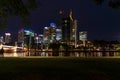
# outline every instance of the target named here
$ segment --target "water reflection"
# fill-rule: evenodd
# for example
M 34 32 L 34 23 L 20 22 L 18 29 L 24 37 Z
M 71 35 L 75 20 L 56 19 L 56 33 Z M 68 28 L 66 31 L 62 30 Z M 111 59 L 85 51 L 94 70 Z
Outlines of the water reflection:
M 3 56 L 6 57 L 25 57 L 26 55 L 26 53 L 4 53 Z
M 120 56 L 120 52 L 35 52 L 37 53 L 30 52 L 32 53 L 28 52 L 30 53 L 5 53 L 2 55 L 0 55 L 1 58 L 1 56 L 8 57 L 19 57 L 32 56 L 47 56 L 45 57 L 54 56 L 58 56 L 63 57 L 61 56 L 74 57 L 103 57 L 108 56 L 106 57 L 113 56 Z

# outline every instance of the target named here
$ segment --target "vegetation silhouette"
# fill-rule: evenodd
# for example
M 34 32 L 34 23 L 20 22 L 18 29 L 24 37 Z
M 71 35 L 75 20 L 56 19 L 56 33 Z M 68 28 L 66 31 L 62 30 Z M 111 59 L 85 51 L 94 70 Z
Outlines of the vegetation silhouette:
M 107 1 L 107 5 L 113 9 L 120 9 L 120 0 L 92 0 L 96 5 L 100 6 L 101 5 L 106 1 Z
M 17 16 L 21 17 L 21 20 L 25 25 L 27 27 L 31 26 L 30 25 L 30 21 L 28 19 L 29 15 L 30 17 L 30 12 L 31 10 L 35 10 L 38 6 L 39 1 L 38 3 L 37 0 L 0 0 L 0 30 L 1 30 L 7 27 L 8 25 L 8 18 L 11 17 L 13 18 Z

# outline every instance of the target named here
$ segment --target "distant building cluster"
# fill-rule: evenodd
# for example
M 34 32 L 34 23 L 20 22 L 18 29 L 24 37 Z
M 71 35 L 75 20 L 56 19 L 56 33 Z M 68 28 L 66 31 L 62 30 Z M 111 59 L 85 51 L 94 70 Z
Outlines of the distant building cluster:
M 72 16 L 72 11 L 70 11 L 69 17 L 62 18 L 61 21 L 61 25 L 59 26 L 55 23 L 53 23 L 53 22 L 49 24 L 49 26 L 44 27 L 43 30 L 43 34 L 38 34 L 36 33 L 32 30 L 26 29 L 22 29 L 18 31 L 18 42 L 17 40 L 18 45 L 23 47 L 25 46 L 29 48 L 33 47 L 36 43 L 38 46 L 38 47 L 43 47 L 47 48 L 48 46 L 48 44 L 59 42 L 60 42 L 72 45 L 76 47 L 79 45 L 76 45 L 80 42 L 78 41 L 83 41 L 83 42 L 87 41 L 87 32 L 85 31 L 78 32 L 78 22 L 75 18 L 74 20 Z M 0 37 L 0 42 L 4 43 L 5 44 L 9 44 L 11 42 L 11 38 L 12 34 L 10 33 L 5 33 L 5 37 L 1 36 L 3 37 Z M 40 46 L 39 45 L 40 43 Z

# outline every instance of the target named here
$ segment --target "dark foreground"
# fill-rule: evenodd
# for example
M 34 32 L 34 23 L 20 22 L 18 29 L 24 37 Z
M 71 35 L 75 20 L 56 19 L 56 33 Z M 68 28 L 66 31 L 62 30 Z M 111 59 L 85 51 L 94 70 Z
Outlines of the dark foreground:
M 120 80 L 120 59 L 118 58 L 114 59 L 116 58 L 0 58 L 0 80 Z

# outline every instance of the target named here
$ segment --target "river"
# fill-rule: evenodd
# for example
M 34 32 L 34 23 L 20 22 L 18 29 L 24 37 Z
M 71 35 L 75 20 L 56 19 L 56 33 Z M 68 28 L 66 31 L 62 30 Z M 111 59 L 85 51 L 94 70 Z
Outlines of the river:
M 36 52 L 38 53 L 30 52 L 32 53 L 28 52 L 30 53 L 5 53 L 2 55 L 0 56 L 9 57 L 20 57 L 33 56 L 45 56 L 43 57 L 47 56 L 45 57 L 54 56 L 58 56 L 63 57 L 61 56 L 66 57 L 107 57 L 111 56 L 109 57 L 114 56 L 120 56 L 120 52 Z

